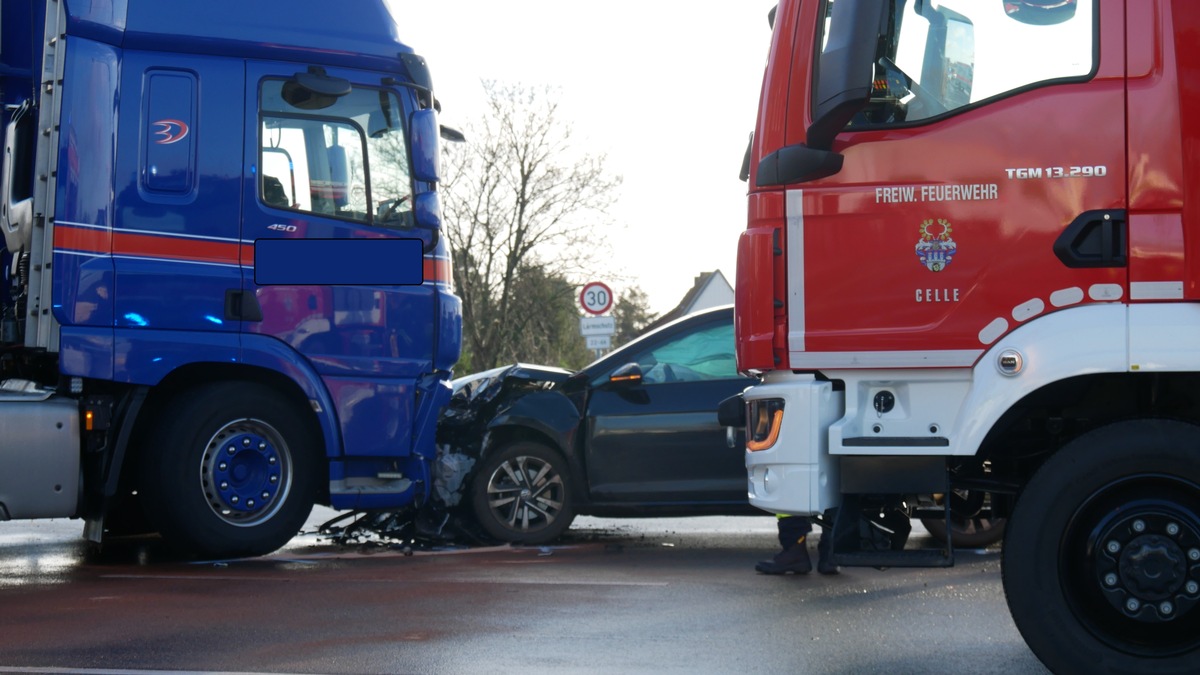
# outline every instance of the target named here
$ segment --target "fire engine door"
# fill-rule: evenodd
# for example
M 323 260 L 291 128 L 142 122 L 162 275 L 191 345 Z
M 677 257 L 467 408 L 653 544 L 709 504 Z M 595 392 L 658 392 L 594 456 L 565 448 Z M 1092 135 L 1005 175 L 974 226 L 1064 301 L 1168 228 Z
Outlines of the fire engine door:
M 844 155 L 842 170 L 830 177 L 801 184 L 788 191 L 789 347 L 792 367 L 968 366 L 1003 335 L 1042 314 L 1088 303 L 1121 301 L 1127 297 L 1122 3 L 1084 0 L 1057 17 L 1020 18 L 1006 11 L 1006 3 L 969 0 L 887 0 L 889 14 L 874 64 L 875 77 L 869 102 L 836 138 L 832 149 Z M 817 22 L 816 41 L 834 32 L 826 0 L 825 19 Z

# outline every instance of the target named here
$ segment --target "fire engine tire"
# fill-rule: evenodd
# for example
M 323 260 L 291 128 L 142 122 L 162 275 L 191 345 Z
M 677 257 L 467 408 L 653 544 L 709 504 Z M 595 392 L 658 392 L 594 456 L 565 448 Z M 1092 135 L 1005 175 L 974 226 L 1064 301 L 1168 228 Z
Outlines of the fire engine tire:
M 1171 675 L 1200 672 L 1200 461 L 1200 427 L 1173 420 L 1145 419 L 1114 423 L 1082 435 L 1063 447 L 1036 472 L 1018 498 L 1009 521 L 1002 556 L 1003 585 L 1014 622 L 1034 653 L 1054 673 L 1117 673 L 1148 672 Z
M 542 444 L 522 441 L 502 447 L 484 459 L 472 480 L 471 495 L 472 508 L 480 525 L 488 534 L 502 541 L 527 544 L 542 544 L 555 540 L 567 530 L 574 518 L 571 491 L 571 482 L 565 459 L 558 453 Z
M 964 548 L 985 548 L 999 542 L 1004 538 L 1006 519 L 986 517 L 981 513 L 968 516 L 955 514 L 952 509 L 951 518 L 951 530 L 954 546 Z M 946 543 L 946 522 L 944 518 L 922 518 L 921 522 L 932 537 L 942 543 Z
M 208 559 L 263 555 L 279 548 L 296 535 L 310 513 L 324 475 L 317 426 L 305 410 L 268 387 L 252 383 L 214 383 L 181 394 L 159 413 L 161 418 L 144 446 L 140 486 L 148 519 L 172 547 L 187 557 Z

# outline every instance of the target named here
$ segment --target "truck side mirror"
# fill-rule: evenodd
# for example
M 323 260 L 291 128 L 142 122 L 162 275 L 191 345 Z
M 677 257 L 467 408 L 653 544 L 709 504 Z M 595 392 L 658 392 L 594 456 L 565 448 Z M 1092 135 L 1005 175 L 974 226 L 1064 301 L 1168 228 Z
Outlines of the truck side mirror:
M 460 143 L 466 141 L 466 136 L 460 130 L 443 125 L 440 128 L 440 135 L 442 139 L 451 142 Z
M 430 230 L 439 230 L 441 226 L 441 211 L 439 194 L 433 190 L 415 195 L 413 199 L 413 212 L 415 225 L 419 228 Z
M 836 135 L 843 130 L 852 117 L 866 105 L 871 95 L 877 46 L 888 16 L 888 4 L 882 0 L 838 0 L 832 6 L 826 43 L 819 60 L 812 114 L 813 121 L 807 130 L 806 145 L 812 149 L 829 150 Z
M 441 128 L 438 122 L 436 110 L 430 109 L 422 109 L 412 113 L 410 121 L 411 143 L 411 149 L 413 164 L 413 176 L 416 180 L 435 183 L 440 180 L 440 171 L 439 148 L 438 140 L 441 134 Z
M 435 108 L 441 110 L 434 97 L 432 79 L 426 60 L 419 55 L 411 53 L 400 53 L 399 58 L 408 71 L 412 84 L 416 89 L 422 108 Z

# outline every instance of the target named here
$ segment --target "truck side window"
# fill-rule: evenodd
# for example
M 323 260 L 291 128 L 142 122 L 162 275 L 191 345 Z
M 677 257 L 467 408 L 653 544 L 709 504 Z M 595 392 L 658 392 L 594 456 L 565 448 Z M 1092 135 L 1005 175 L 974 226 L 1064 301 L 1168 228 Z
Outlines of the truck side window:
M 303 109 L 292 106 L 283 96 L 284 80 L 265 80 L 261 89 L 260 162 L 259 197 L 266 207 L 314 213 L 387 227 L 410 227 L 412 185 L 407 144 L 402 123 L 402 106 L 394 93 L 359 86 L 323 107 Z
M 866 108 L 849 123 L 849 128 L 874 128 L 920 122 L 958 111 L 995 98 L 1066 80 L 1089 79 L 1096 65 L 1096 41 L 1095 0 L 1054 4 L 971 0 L 891 0 L 886 33 L 880 37 L 871 99 Z M 829 11 L 836 0 L 826 0 L 826 18 Z

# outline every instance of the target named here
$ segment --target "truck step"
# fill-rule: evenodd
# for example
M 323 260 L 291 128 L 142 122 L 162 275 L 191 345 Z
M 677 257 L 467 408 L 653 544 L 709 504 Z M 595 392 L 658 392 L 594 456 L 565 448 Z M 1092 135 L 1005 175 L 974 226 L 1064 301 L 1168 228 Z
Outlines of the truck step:
M 954 563 L 953 555 L 945 549 L 909 549 L 911 550 L 882 551 L 834 552 L 833 559 L 836 564 L 847 567 L 951 567 Z

